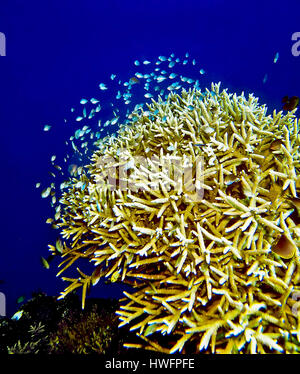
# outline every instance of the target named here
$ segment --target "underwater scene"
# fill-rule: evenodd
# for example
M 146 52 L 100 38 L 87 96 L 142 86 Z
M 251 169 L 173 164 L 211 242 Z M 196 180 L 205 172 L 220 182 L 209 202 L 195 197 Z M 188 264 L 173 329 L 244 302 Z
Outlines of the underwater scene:
M 40 354 L 120 355 L 164 354 L 168 356 L 186 354 L 298 354 L 300 350 L 300 131 L 299 107 L 300 87 L 300 2 L 295 0 L 282 1 L 156 0 L 22 1 L 0 3 L 0 104 L 2 177 L 0 283 L 0 351 L 1 355 Z M 122 361 L 108 362 L 106 368 L 138 368 Z

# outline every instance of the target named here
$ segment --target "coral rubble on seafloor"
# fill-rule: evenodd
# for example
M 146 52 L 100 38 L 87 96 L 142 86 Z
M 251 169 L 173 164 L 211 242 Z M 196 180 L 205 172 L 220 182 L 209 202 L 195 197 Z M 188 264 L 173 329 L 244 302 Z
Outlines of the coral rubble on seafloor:
M 131 113 L 132 123 L 121 125 L 116 135 L 105 137 L 99 144 L 86 171 L 73 181 L 61 199 L 61 218 L 55 223 L 61 230 L 63 242 L 61 252 L 64 259 L 60 274 L 79 259 L 85 259 L 96 266 L 90 276 L 78 269 L 78 278 L 62 278 L 70 284 L 60 296 L 63 297 L 76 288 L 82 287 L 82 300 L 84 306 L 87 289 L 102 277 L 113 282 L 119 281 L 133 286 L 135 293 L 125 292 L 125 298 L 118 312 L 121 326 L 127 324 L 142 338 L 141 344 L 127 344 L 127 347 L 140 347 L 168 353 L 183 352 L 234 353 L 292 353 L 300 351 L 300 314 L 297 309 L 300 297 L 300 270 L 299 255 L 300 233 L 300 158 L 299 147 L 300 143 L 299 122 L 293 112 L 267 114 L 267 108 L 252 95 L 247 97 L 220 90 L 220 84 L 212 84 L 211 90 L 184 90 L 179 94 L 171 92 L 165 100 L 152 101 L 147 110 L 139 109 Z M 55 246 L 50 246 L 51 252 L 56 252 Z

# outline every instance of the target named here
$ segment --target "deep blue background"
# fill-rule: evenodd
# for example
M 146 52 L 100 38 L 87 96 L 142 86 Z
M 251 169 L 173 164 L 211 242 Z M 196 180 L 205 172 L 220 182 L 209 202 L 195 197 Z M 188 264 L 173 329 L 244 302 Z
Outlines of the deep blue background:
M 281 98 L 285 95 L 300 95 L 300 58 L 291 55 L 291 35 L 300 30 L 300 0 L 273 1 L 187 0 L 92 0 L 78 1 L 56 0 L 32 1 L 0 0 L 0 32 L 5 32 L 7 44 L 7 57 L 0 57 L 0 169 L 1 175 L 0 194 L 0 278 L 6 282 L 0 285 L 0 290 L 6 294 L 8 307 L 7 315 L 16 312 L 16 298 L 21 295 L 30 296 L 32 291 L 39 289 L 53 295 L 58 294 L 65 284 L 55 277 L 55 267 L 46 270 L 41 267 L 40 256 L 47 256 L 47 246 L 56 236 L 44 220 L 51 214 L 48 201 L 42 200 L 34 185 L 47 171 L 51 155 L 60 152 L 66 129 L 63 120 L 70 108 L 85 96 L 91 97 L 99 82 L 104 81 L 113 73 L 125 76 L 132 70 L 134 59 L 153 59 L 160 55 L 168 55 L 173 52 L 180 57 L 187 51 L 205 68 L 210 80 L 224 82 L 223 86 L 238 91 L 253 92 L 272 109 L 281 107 Z M 99 287 L 92 290 L 91 296 L 120 296 L 120 290 L 116 287 Z M 56 124 L 49 134 L 42 131 L 44 123 Z M 273 64 L 275 52 L 281 53 L 278 62 Z M 266 84 L 261 83 L 266 72 L 269 76 Z

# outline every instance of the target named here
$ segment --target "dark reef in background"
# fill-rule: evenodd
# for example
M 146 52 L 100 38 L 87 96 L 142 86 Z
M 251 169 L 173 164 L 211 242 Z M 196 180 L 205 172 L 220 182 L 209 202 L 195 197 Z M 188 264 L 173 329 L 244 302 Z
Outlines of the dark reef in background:
M 18 310 L 23 311 L 22 316 L 17 320 L 4 317 L 0 318 L 0 354 L 30 353 L 47 354 L 51 353 L 56 354 L 124 354 L 127 350 L 123 348 L 124 341 L 130 340 L 128 329 L 118 329 L 118 318 L 115 313 L 118 306 L 118 300 L 96 298 L 87 300 L 87 304 L 85 310 L 81 310 L 81 303 L 77 295 L 73 293 L 69 295 L 63 300 L 57 301 L 55 297 L 47 295 L 43 293 L 35 293 L 32 298 Z

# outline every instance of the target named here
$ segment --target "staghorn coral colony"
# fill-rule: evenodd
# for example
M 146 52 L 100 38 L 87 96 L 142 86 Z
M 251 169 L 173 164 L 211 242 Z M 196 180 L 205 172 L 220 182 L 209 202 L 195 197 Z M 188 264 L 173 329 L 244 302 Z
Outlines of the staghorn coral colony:
M 100 141 L 85 172 L 73 178 L 60 199 L 61 217 L 55 222 L 61 233 L 60 254 L 63 258 L 58 276 L 81 259 L 94 264 L 94 271 L 89 275 L 78 269 L 78 278 L 61 277 L 69 284 L 60 298 L 80 287 L 82 291 L 82 305 L 84 308 L 87 289 L 103 277 L 109 281 L 132 285 L 133 292 L 124 292 L 125 296 L 118 311 L 120 326 L 127 325 L 141 338 L 141 343 L 127 343 L 125 347 L 142 348 L 168 353 L 183 352 L 229 353 L 295 353 L 300 351 L 300 314 L 297 309 L 300 297 L 300 260 L 299 255 L 300 233 L 300 183 L 299 122 L 293 112 L 267 114 L 267 106 L 258 104 L 258 99 L 251 94 L 246 98 L 243 93 L 239 96 L 220 89 L 220 84 L 212 84 L 211 90 L 202 91 L 197 87 L 177 93 L 171 91 L 164 101 L 159 95 L 157 101 L 152 99 L 146 110 L 139 108 L 130 113 L 130 123 L 122 124 L 116 134 L 107 136 Z M 57 253 L 55 246 L 49 245 L 50 252 Z

